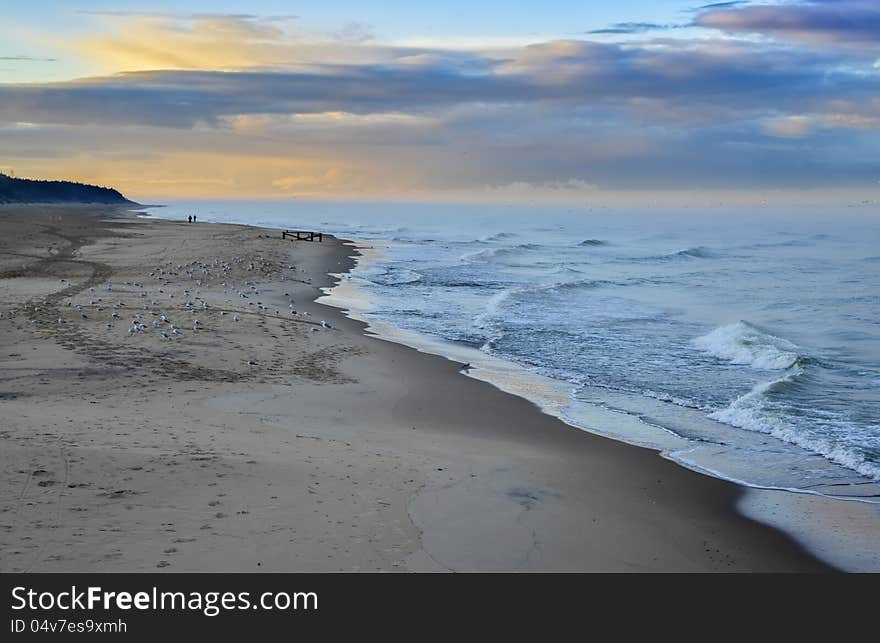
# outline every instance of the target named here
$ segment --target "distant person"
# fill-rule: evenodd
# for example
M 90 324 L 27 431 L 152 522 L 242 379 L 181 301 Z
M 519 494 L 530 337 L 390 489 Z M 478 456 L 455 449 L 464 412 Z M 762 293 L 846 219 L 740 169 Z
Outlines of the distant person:
M 197 218 L 196 215 L 193 215 L 192 217 L 192 221 L 195 222 L 196 222 Z
M 192 215 L 189 215 L 188 218 L 188 222 L 191 223 L 192 223 L 193 219 Z

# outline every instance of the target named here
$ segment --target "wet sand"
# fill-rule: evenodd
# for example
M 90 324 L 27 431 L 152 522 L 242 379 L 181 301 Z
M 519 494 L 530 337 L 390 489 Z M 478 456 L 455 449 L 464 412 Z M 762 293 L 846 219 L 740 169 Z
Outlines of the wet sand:
M 330 237 L 323 244 L 282 240 L 278 231 L 231 225 L 143 220 L 112 209 L 30 206 L 0 210 L 0 571 L 829 571 L 782 533 L 738 515 L 733 509 L 741 488 L 686 470 L 651 452 L 573 429 L 523 400 L 459 373 L 460 365 L 364 334 L 364 325 L 314 301 L 335 274 L 353 266 L 352 248 Z M 129 334 L 133 320 L 146 328 Z

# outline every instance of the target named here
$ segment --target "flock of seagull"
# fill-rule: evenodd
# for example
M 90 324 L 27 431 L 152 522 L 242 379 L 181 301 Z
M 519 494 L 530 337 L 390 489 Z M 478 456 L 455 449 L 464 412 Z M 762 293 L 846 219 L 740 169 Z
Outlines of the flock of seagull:
M 155 331 L 166 341 L 184 336 L 182 327 L 170 319 L 169 307 L 174 306 L 176 298 L 181 302 L 176 308 L 179 313 L 208 314 L 216 307 L 204 299 L 200 289 L 216 279 L 222 279 L 221 285 L 229 303 L 231 296 L 247 301 L 247 306 L 270 314 L 272 309 L 260 301 L 253 301 L 260 293 L 254 281 L 246 281 L 243 288 L 232 286 L 232 270 L 236 264 L 248 272 L 272 270 L 276 267 L 259 257 L 253 260 L 236 257 L 230 262 L 216 259 L 208 263 L 196 260 L 183 264 L 166 263 L 153 269 L 148 276 L 159 281 L 157 292 L 148 290 L 142 282 L 124 282 L 126 292 L 135 294 L 145 301 L 141 309 L 126 316 L 124 310 L 133 307 L 115 296 L 113 302 L 105 301 L 106 294 L 98 298 L 95 286 L 88 289 L 93 296 L 86 305 L 68 302 L 67 306 L 76 309 L 82 321 L 90 319 L 89 314 L 98 315 L 110 311 L 104 322 L 105 331 L 112 331 L 117 323 L 130 316 L 130 323 L 127 329 L 128 336 Z M 42 320 L 37 317 L 41 307 L 25 303 L 24 311 L 29 313 L 29 324 L 39 324 Z M 308 317 L 309 313 L 296 311 L 294 300 L 290 298 L 288 314 L 293 318 Z M 19 309 L 13 308 L 7 311 L 0 310 L 0 319 L 18 317 Z M 204 324 L 195 316 L 188 324 L 194 333 L 200 331 Z M 332 329 L 332 325 L 323 320 L 314 324 L 311 330 Z M 195 284 L 174 292 L 181 279 L 187 279 Z M 101 286 L 105 293 L 116 294 L 113 283 Z M 233 311 L 232 322 L 241 322 L 241 315 Z M 227 316 L 228 310 L 218 310 L 220 316 Z M 56 323 L 60 325 L 68 322 L 59 317 Z M 275 316 L 281 317 L 280 310 L 274 309 Z M 289 265 L 288 270 L 295 270 L 295 266 Z M 70 283 L 65 279 L 61 279 L 61 283 Z M 160 299 L 167 299 L 164 306 Z

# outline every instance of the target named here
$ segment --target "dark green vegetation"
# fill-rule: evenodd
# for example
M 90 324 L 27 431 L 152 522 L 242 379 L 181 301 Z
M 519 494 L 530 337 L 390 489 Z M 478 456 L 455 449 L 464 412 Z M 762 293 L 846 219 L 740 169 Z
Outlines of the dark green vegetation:
M 0 204 L 9 203 L 81 203 L 122 204 L 133 203 L 115 189 L 102 187 L 67 181 L 47 181 L 16 178 L 0 173 Z

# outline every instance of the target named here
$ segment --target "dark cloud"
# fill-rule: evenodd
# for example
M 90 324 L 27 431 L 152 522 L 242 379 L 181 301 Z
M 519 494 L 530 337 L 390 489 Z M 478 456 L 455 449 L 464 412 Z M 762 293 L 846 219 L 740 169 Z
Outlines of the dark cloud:
M 694 11 L 700 11 L 710 9 L 730 8 L 733 7 L 748 4 L 748 0 L 735 0 L 727 2 L 719 2 L 706 4 L 691 10 Z
M 584 40 L 554 41 L 501 51 L 467 52 L 438 49 L 385 47 L 379 63 L 305 65 L 296 71 L 148 71 L 61 83 L 0 85 L 0 121 L 6 154 L 13 158 L 43 158 L 85 150 L 94 155 L 126 153 L 129 149 L 157 155 L 195 150 L 220 155 L 332 157 L 383 168 L 437 190 L 481 185 L 587 183 L 609 188 L 707 187 L 853 184 L 877 176 L 876 152 L 880 139 L 880 81 L 870 61 L 839 48 L 792 47 L 746 39 L 655 39 L 605 44 Z
M 589 31 L 586 33 L 593 34 L 630 34 L 643 33 L 649 31 L 679 28 L 686 25 L 670 25 L 642 22 L 622 22 L 620 23 L 615 23 L 608 27 Z
M 826 0 L 795 3 L 740 6 L 709 6 L 695 20 L 696 25 L 734 33 L 758 33 L 796 41 L 816 43 L 832 43 L 863 46 L 880 44 L 880 3 L 875 0 Z
M 333 111 L 360 114 L 397 112 L 406 113 L 433 113 L 457 106 L 517 103 L 540 105 L 621 105 L 634 100 L 651 100 L 677 106 L 678 113 L 688 113 L 696 103 L 709 115 L 735 109 L 744 115 L 785 111 L 830 97 L 870 95 L 880 89 L 880 78 L 839 70 L 839 58 L 772 48 L 756 49 L 734 43 L 718 44 L 669 40 L 638 46 L 575 41 L 559 41 L 517 49 L 504 58 L 442 56 L 443 52 L 404 52 L 396 62 L 383 65 L 317 65 L 307 72 L 260 72 L 165 71 L 132 73 L 65 83 L 0 86 L 0 120 L 67 123 L 98 122 L 190 127 L 199 122 L 212 123 L 223 117 L 244 114 L 307 114 Z
M 595 45 L 583 48 L 573 45 L 563 54 L 526 48 L 521 57 L 493 63 L 492 73 L 468 74 L 453 67 L 393 65 L 377 66 L 324 66 L 312 72 L 140 72 L 78 82 L 0 87 L 0 119 L 56 122 L 143 122 L 182 127 L 228 115 L 258 113 L 312 113 L 341 110 L 352 113 L 419 112 L 436 110 L 463 103 L 536 102 L 599 103 L 631 97 L 660 97 L 673 100 L 691 97 L 712 97 L 716 100 L 744 102 L 740 92 L 750 92 L 746 102 L 772 96 L 780 101 L 795 88 L 806 93 L 819 79 L 815 71 L 802 68 L 802 61 L 761 56 L 757 61 L 745 55 L 735 62 L 721 56 L 715 60 L 695 52 L 649 53 Z M 829 86 L 823 72 L 821 82 Z

